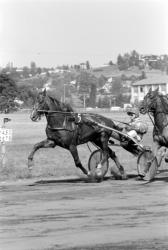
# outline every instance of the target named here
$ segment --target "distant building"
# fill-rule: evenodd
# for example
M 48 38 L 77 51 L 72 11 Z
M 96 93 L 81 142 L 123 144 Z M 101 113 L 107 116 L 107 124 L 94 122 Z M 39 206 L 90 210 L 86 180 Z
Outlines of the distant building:
M 160 56 L 156 55 L 151 55 L 153 54 L 149 55 L 142 55 L 140 56 L 140 60 L 142 60 L 150 62 L 160 60 Z
M 156 65 L 159 60 L 160 62 L 161 57 L 157 55 L 152 55 L 152 54 L 150 55 L 140 55 L 139 60 L 139 65 L 142 66 L 143 66 L 147 69 L 149 69 L 151 65 Z
M 82 70 L 86 70 L 87 68 L 87 67 L 86 63 L 80 63 L 80 67 Z
M 168 92 L 168 75 L 155 75 L 155 76 L 138 81 L 132 84 L 131 89 L 131 98 L 130 102 L 133 103 L 137 102 L 142 101 L 145 95 L 146 95 L 150 88 L 152 88 L 152 90 L 154 90 L 159 87 L 159 92 L 164 93 L 162 94 L 167 94 Z
M 13 62 L 8 62 L 6 66 L 6 68 L 12 69 L 13 67 Z

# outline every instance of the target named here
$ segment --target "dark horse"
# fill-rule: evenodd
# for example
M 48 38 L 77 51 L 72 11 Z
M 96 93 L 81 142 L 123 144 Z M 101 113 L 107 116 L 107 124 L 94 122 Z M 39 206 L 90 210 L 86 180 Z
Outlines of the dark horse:
M 74 160 L 76 167 L 80 168 L 84 174 L 89 176 L 90 174 L 82 165 L 78 155 L 77 146 L 78 145 L 86 143 L 90 141 L 102 150 L 102 161 L 99 163 L 102 164 L 110 157 L 114 160 L 118 168 L 120 173 L 118 178 L 122 179 L 126 178 L 125 172 L 116 155 L 108 146 L 109 138 L 111 137 L 112 131 L 101 127 L 95 124 L 95 122 L 101 123 L 106 125 L 115 129 L 119 129 L 118 127 L 112 120 L 97 114 L 89 114 L 85 113 L 81 114 L 75 113 L 68 103 L 67 104 L 60 102 L 56 99 L 48 95 L 45 90 L 41 91 L 38 94 L 30 117 L 32 121 L 37 121 L 43 114 L 46 116 L 47 124 L 46 131 L 47 139 L 35 144 L 32 151 L 28 157 L 28 167 L 31 168 L 33 164 L 33 158 L 36 151 L 41 148 L 54 148 L 55 146 L 59 146 L 66 149 L 70 151 Z
M 168 100 L 167 96 L 160 93 L 159 94 L 158 87 L 156 90 L 152 91 L 151 87 L 150 89 L 144 98 L 139 107 L 139 109 L 140 113 L 144 114 L 148 113 L 153 123 L 154 127 L 153 132 L 153 140 L 155 144 L 155 151 L 154 153 L 157 157 L 157 153 L 159 153 L 159 148 L 164 147 L 168 148 Z M 166 162 L 168 159 L 166 155 L 165 160 Z M 151 114 L 152 114 L 153 118 L 150 115 Z

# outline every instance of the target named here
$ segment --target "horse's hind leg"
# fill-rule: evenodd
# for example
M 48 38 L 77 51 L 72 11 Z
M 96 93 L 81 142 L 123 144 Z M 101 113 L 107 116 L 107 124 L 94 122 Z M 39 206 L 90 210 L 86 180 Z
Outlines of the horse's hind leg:
M 110 150 L 112 149 L 108 147 L 109 153 L 110 158 L 114 161 L 119 171 L 119 173 L 117 173 L 114 171 L 113 170 L 113 174 L 117 180 L 118 177 L 119 178 L 125 180 L 123 179 L 127 179 L 127 176 L 123 167 L 120 163 L 119 160 L 114 151 Z
M 41 148 L 54 148 L 56 145 L 54 141 L 47 139 L 45 140 L 44 140 L 34 145 L 33 149 L 29 155 L 28 158 L 28 167 L 31 171 L 31 169 L 33 165 L 33 159 L 35 152 Z
M 108 156 L 109 157 L 114 161 L 116 165 L 119 170 L 119 173 L 116 173 L 115 178 L 122 179 L 127 179 L 123 166 L 120 163 L 117 156 L 116 156 L 115 152 L 111 150 L 108 146 L 109 137 L 107 133 L 104 131 L 103 131 L 100 138 L 97 138 L 99 139 L 93 142 L 102 149 L 102 159 L 98 166 L 98 168 L 102 168 L 101 167 L 104 163 L 104 162 L 108 160 Z
M 76 167 L 80 168 L 85 175 L 88 175 L 88 171 L 83 167 L 79 158 L 79 157 L 76 145 L 70 145 L 69 150 L 71 153 L 75 163 Z

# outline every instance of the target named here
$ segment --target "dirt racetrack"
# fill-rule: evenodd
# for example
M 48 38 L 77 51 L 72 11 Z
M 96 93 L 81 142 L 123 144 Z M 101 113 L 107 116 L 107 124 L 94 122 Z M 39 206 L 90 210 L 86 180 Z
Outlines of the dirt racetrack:
M 65 249 L 90 249 L 102 250 L 109 249 L 145 249 L 168 249 L 168 177 L 159 175 L 152 183 L 145 184 L 143 181 L 137 181 L 133 175 L 127 181 L 112 180 L 108 178 L 101 183 L 87 183 L 86 179 L 74 178 L 62 179 L 30 180 L 13 183 L 1 183 L 0 238 L 0 250 L 44 250 Z

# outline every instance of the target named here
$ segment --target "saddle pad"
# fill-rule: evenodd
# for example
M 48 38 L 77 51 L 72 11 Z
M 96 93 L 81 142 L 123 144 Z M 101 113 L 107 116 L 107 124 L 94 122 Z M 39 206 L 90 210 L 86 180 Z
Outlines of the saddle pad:
M 48 122 L 48 126 L 50 129 L 57 130 L 61 130 L 66 129 L 64 130 L 74 131 L 76 126 L 75 125 L 75 121 L 71 115 L 67 115 L 63 113 L 59 113 L 52 115 L 49 120 L 51 122 Z

